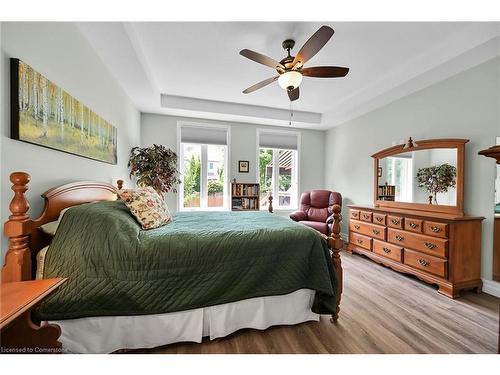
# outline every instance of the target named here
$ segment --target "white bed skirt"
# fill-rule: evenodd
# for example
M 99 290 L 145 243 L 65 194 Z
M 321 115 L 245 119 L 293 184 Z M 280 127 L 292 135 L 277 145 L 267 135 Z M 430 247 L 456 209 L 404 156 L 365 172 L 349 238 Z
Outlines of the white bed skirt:
M 290 325 L 313 320 L 318 321 L 320 316 L 311 311 L 315 291 L 307 289 L 301 289 L 286 295 L 254 298 L 226 304 L 185 311 L 163 314 L 132 316 L 107 316 L 55 321 L 49 322 L 57 324 L 61 327 L 62 333 L 60 340 L 65 351 L 75 353 L 109 353 L 119 349 L 128 349 L 151 348 L 178 342 L 190 341 L 201 343 L 202 337 L 207 336 L 213 339 L 226 336 L 242 328 L 265 329 L 274 325 Z

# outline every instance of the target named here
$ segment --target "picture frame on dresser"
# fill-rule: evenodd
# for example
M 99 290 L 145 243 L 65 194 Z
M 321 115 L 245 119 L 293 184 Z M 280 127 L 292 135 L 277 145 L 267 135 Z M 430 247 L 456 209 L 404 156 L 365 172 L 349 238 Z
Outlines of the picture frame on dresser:
M 473 289 L 479 293 L 482 287 L 481 274 L 481 230 L 483 217 L 464 214 L 464 169 L 466 139 L 436 139 L 415 141 L 411 141 L 382 150 L 372 155 L 374 162 L 374 201 L 372 205 L 349 205 L 349 236 L 348 251 L 365 256 L 396 271 L 413 275 L 425 282 L 438 286 L 438 292 L 450 298 L 457 298 L 462 290 Z M 443 200 L 444 195 L 440 195 L 440 199 L 444 204 L 425 203 L 425 192 L 419 192 L 414 177 L 418 164 L 425 160 L 430 167 L 443 164 L 443 154 L 447 159 L 451 154 L 454 161 L 448 161 L 457 173 L 448 193 L 448 200 Z M 392 161 L 392 169 L 395 165 L 408 166 L 407 171 L 401 170 L 397 173 L 393 171 L 392 180 L 395 184 L 394 199 L 386 200 L 380 198 L 380 188 L 382 183 L 378 172 L 383 158 L 402 159 L 396 162 Z M 417 152 L 424 150 L 435 151 L 433 157 L 422 157 Z M 391 177 L 385 176 L 385 185 Z M 384 170 L 384 175 L 392 172 Z M 403 176 L 399 181 L 395 176 Z M 404 180 L 409 185 L 404 187 Z M 447 191 L 443 188 L 440 194 Z

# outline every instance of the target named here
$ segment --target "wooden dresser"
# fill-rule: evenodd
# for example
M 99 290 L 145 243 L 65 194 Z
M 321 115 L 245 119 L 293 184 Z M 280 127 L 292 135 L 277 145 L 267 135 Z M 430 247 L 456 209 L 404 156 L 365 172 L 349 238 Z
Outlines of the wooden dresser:
M 362 254 L 377 262 L 390 267 L 397 271 L 411 274 L 426 282 L 438 285 L 440 293 L 452 298 L 458 297 L 460 290 L 474 288 L 478 293 L 483 285 L 480 276 L 481 248 L 481 221 L 485 218 L 413 210 L 371 206 L 349 205 L 349 251 Z

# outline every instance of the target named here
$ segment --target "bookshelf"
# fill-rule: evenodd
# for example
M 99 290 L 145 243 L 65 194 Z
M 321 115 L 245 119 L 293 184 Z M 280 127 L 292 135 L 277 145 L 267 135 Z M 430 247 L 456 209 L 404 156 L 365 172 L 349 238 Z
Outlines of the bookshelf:
M 396 186 L 394 185 L 390 185 L 387 184 L 383 185 L 379 185 L 378 188 L 378 200 L 393 201 L 395 201 L 395 194 Z
M 260 187 L 258 183 L 239 183 L 233 182 L 231 188 L 232 195 L 231 196 L 231 205 L 232 211 L 256 211 L 260 209 L 259 205 L 260 197 Z

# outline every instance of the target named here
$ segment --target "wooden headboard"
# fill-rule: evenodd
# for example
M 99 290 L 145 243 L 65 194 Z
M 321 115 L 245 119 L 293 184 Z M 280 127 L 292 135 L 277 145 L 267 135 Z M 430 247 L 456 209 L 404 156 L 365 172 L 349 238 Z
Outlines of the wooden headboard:
M 56 221 L 62 209 L 75 205 L 97 201 L 117 200 L 117 188 L 110 184 L 104 183 L 83 181 L 66 184 L 49 190 L 41 195 L 45 202 L 42 214 L 37 219 L 31 219 L 27 214 L 29 204 L 25 196 L 30 178 L 29 174 L 22 172 L 15 172 L 10 175 L 14 196 L 9 206 L 11 214 L 4 226 L 4 233 L 9 239 L 9 246 L 5 258 L 5 263 L 2 269 L 2 282 L 9 282 L 30 280 L 34 278 L 36 263 L 36 256 L 39 250 L 50 243 L 50 236 L 41 231 L 40 226 L 48 222 Z M 118 187 L 121 188 L 122 181 L 120 179 Z

